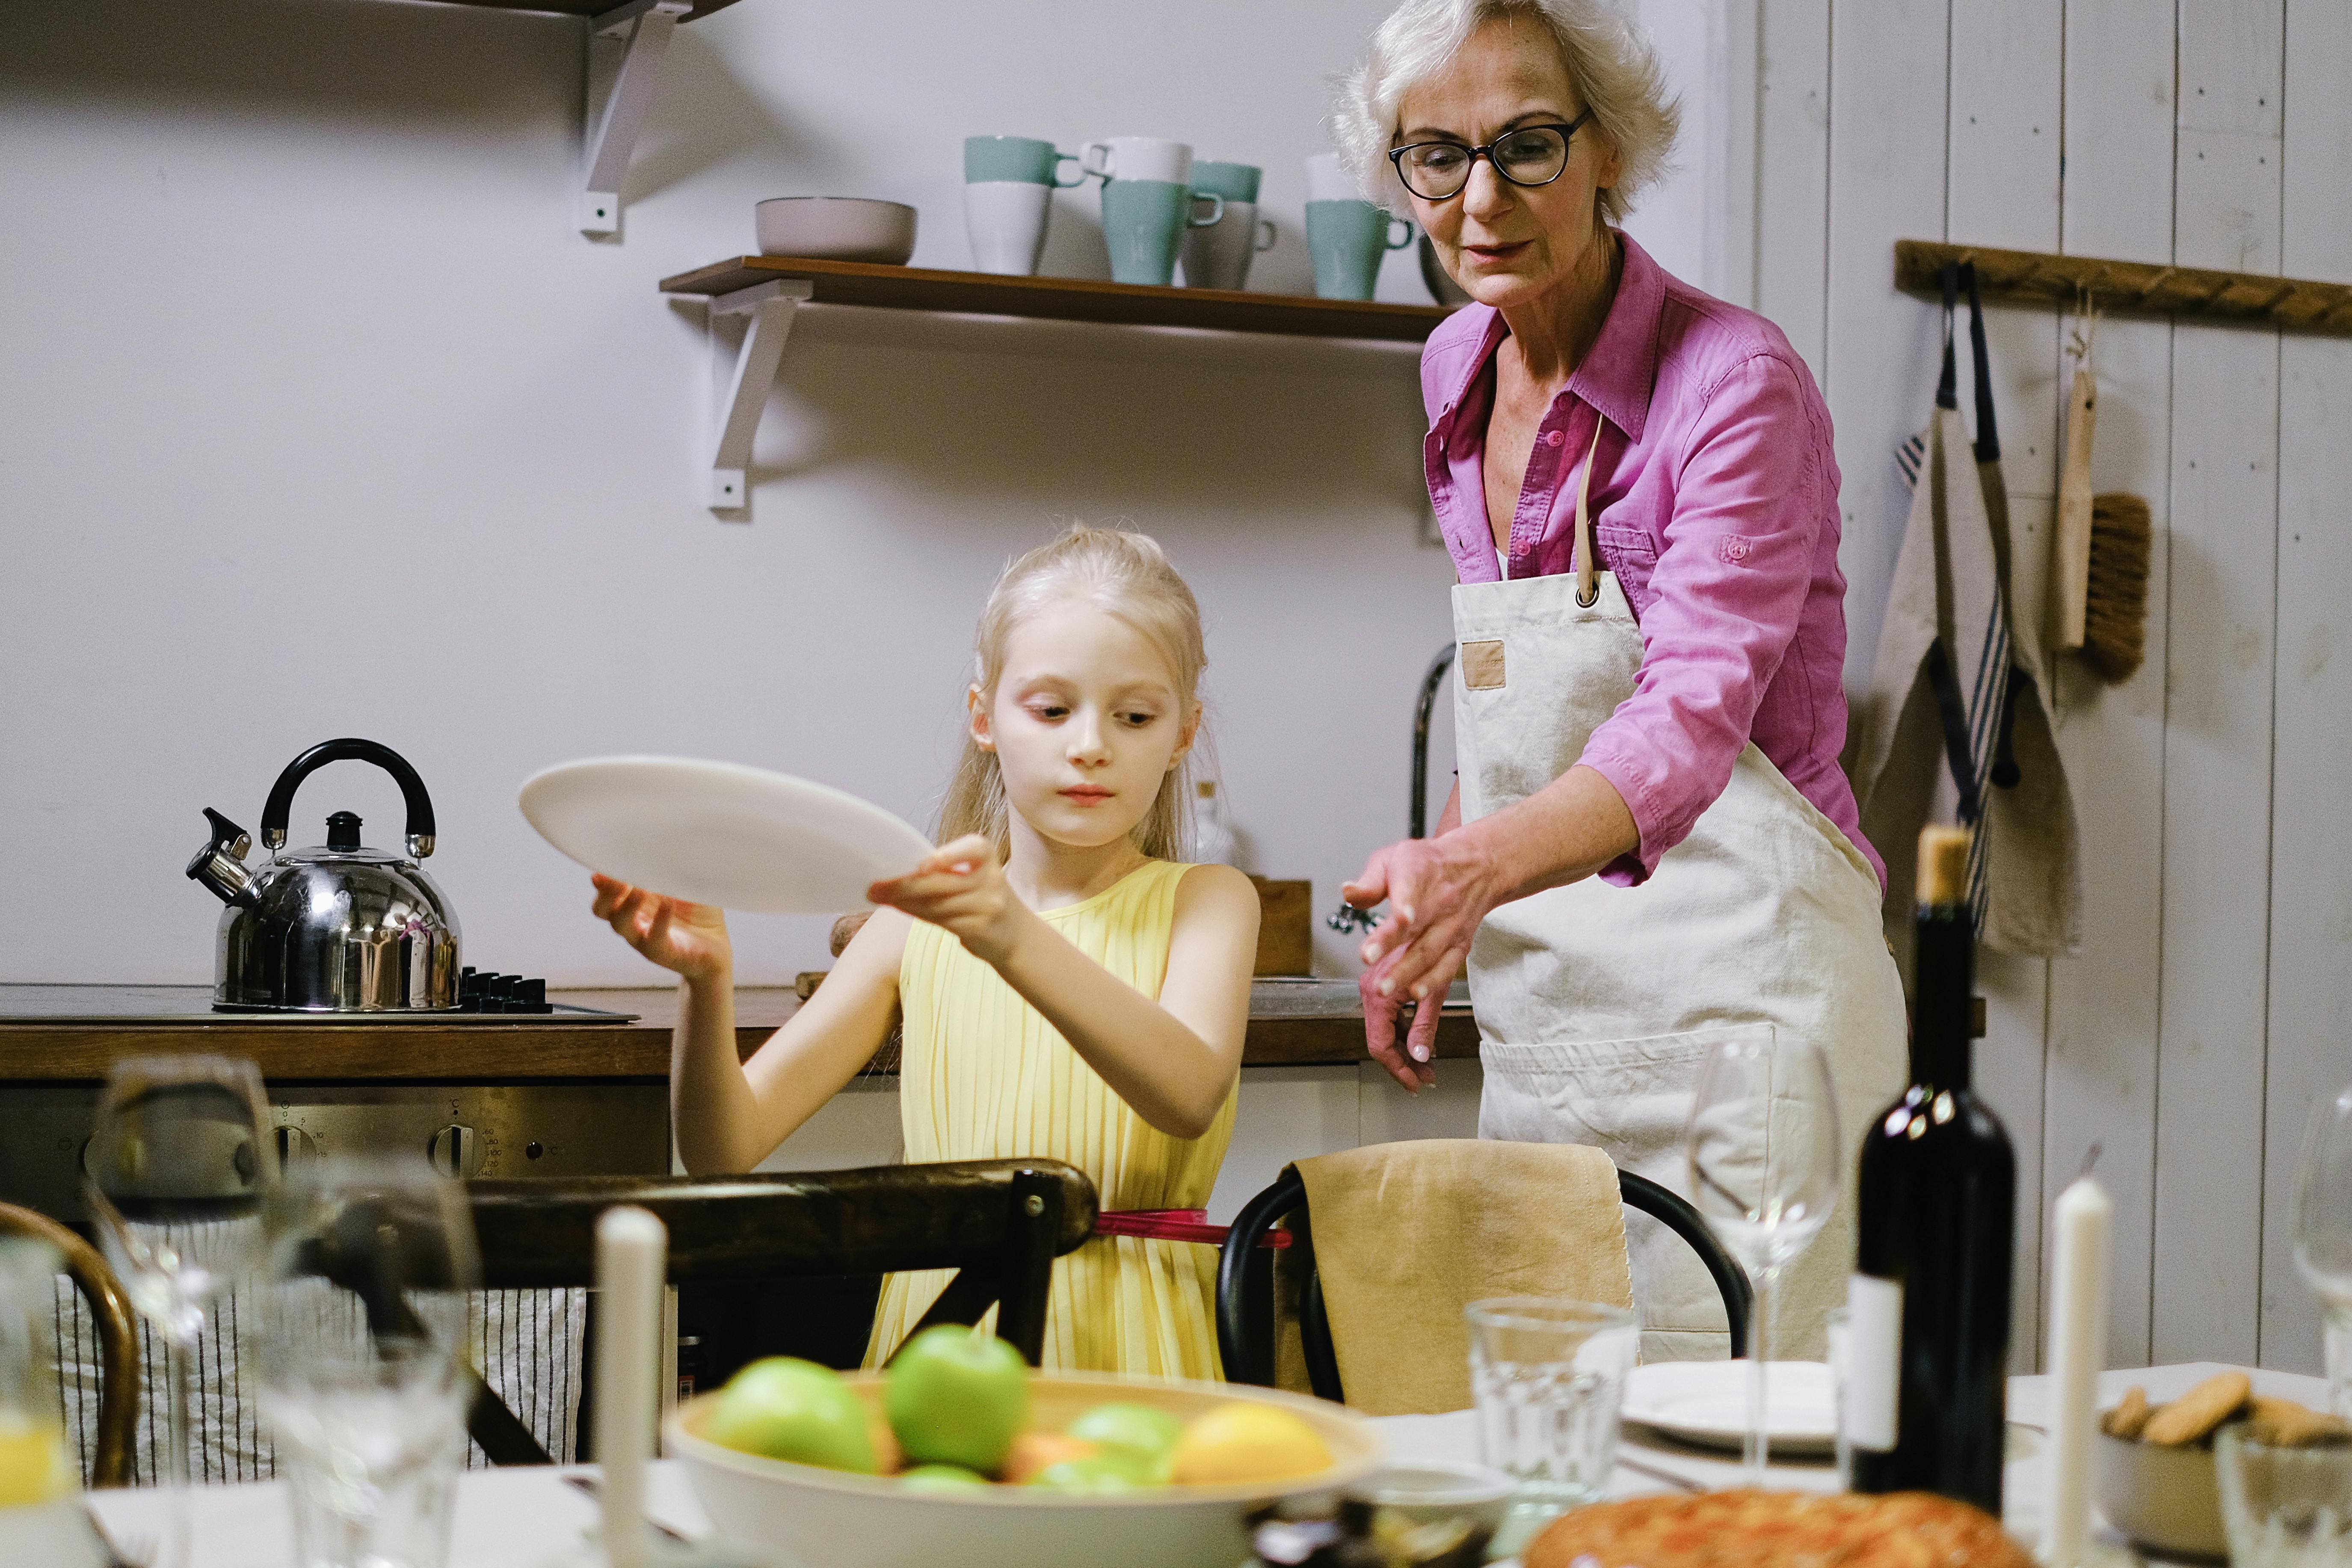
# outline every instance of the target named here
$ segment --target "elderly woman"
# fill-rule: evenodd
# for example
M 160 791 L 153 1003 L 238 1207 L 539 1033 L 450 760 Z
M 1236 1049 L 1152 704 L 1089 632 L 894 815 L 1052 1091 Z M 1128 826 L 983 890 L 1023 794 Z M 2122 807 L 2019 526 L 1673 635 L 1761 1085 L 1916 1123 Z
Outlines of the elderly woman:
M 1422 359 L 1427 488 L 1455 565 L 1457 784 L 1433 836 L 1380 848 L 1346 892 L 1352 904 L 1391 908 L 1362 949 L 1370 1052 L 1410 1089 L 1431 1083 L 1435 1006 L 1419 1007 L 1400 1051 L 1396 1022 L 1404 1003 L 1439 996 L 1465 961 L 1483 1045 L 1482 1137 L 1599 1144 L 1623 1167 L 1686 1191 L 1681 1140 L 1702 1066 L 1729 1041 L 1762 1036 L 1823 1050 L 1836 1083 L 1841 1186 L 1850 1189 L 1860 1128 L 1903 1088 L 1906 1019 L 1879 920 L 1884 868 L 1863 837 L 1839 755 L 1846 727 L 1838 491 L 1830 417 L 1805 365 L 1773 324 L 1668 275 L 1617 226 L 1665 164 L 1678 121 L 1650 46 L 1601 0 L 1406 0 L 1381 26 L 1339 115 L 1346 157 L 1367 193 L 1418 221 L 1472 302 L 1436 330 Z M 1722 1354 L 1719 1299 L 1685 1245 L 1654 1226 L 1633 1233 L 1637 1293 L 1650 1356 Z M 1812 1354 L 1853 1258 L 1851 1193 L 1783 1286 L 1774 1354 Z

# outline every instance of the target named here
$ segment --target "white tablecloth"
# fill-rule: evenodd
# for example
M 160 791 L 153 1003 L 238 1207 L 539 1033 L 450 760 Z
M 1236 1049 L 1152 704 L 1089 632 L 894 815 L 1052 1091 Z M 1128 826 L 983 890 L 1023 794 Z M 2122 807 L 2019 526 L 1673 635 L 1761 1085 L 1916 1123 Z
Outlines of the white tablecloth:
M 470 1472 L 459 1483 L 450 1568 L 532 1568 L 562 1556 L 595 1520 L 595 1504 L 562 1480 L 562 1468 L 529 1468 Z M 201 1488 L 197 1493 L 195 1568 L 295 1568 L 284 1483 L 275 1482 Z M 2005 1482 L 2006 1519 L 2012 1531 L 2029 1542 L 2038 1534 L 2042 1477 L 2039 1460 L 2047 1379 L 2022 1376 L 2010 1382 L 2011 1460 Z M 1389 1417 L 1379 1421 L 1396 1458 L 1476 1459 L 1472 1414 L 1465 1411 L 1438 1415 Z M 1737 1484 L 1737 1460 L 1643 1441 L 1629 1428 L 1625 1457 L 1713 1487 Z M 93 1509 L 118 1542 L 128 1547 L 152 1538 L 159 1526 L 160 1500 L 152 1490 L 110 1490 L 91 1494 Z M 2226 1367 L 2211 1363 L 2110 1372 L 2101 1378 L 2101 1405 L 2110 1404 L 2136 1383 L 2160 1403 Z M 656 1462 L 651 1482 L 651 1510 L 656 1518 L 692 1535 L 709 1529 L 681 1465 Z M 2251 1370 L 2256 1391 L 2325 1408 L 2327 1387 L 2322 1378 Z M 1775 1465 L 1774 1484 L 1792 1489 L 1832 1491 L 1836 1479 L 1828 1464 Z M 1614 1491 L 1628 1496 L 1668 1489 L 1657 1481 L 1621 1468 Z

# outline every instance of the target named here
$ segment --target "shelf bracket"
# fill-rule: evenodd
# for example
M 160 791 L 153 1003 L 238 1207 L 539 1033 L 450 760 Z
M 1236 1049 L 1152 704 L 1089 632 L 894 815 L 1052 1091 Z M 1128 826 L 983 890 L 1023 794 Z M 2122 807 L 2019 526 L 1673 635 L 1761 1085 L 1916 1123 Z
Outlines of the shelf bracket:
M 622 184 L 656 91 L 661 60 L 678 21 L 692 12 L 692 0 L 630 0 L 591 19 L 587 50 L 583 127 L 583 189 L 577 220 L 583 234 L 609 235 L 619 230 Z
M 710 316 L 746 314 L 751 321 L 736 355 L 730 381 L 717 407 L 717 431 L 706 502 L 714 511 L 749 507 L 746 475 L 754 437 L 800 305 L 811 300 L 815 285 L 807 279 L 774 279 L 713 298 L 709 306 Z

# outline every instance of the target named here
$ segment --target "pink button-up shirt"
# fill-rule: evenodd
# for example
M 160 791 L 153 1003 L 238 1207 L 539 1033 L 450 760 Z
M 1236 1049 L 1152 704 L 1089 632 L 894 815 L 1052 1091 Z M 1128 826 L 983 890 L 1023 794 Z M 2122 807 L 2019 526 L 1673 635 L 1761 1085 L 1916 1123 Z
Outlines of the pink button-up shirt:
M 1667 274 L 1633 239 L 1620 235 L 1624 255 L 1618 290 L 1597 340 L 1543 420 L 1509 528 L 1510 578 L 1572 571 L 1577 471 L 1601 418 L 1590 502 L 1601 563 L 1617 575 L 1639 625 L 1644 651 L 1634 690 L 1591 735 L 1580 760 L 1608 779 L 1627 803 L 1640 833 L 1639 849 L 1601 874 L 1620 885 L 1643 881 L 1726 787 L 1739 751 L 1748 740 L 1885 874 L 1883 862 L 1861 833 L 1853 791 L 1838 763 L 1848 718 L 1841 676 L 1846 642 L 1835 464 L 1829 412 L 1806 367 L 1780 330 L 1763 317 L 1709 297 Z M 1476 304 L 1457 310 L 1428 340 L 1421 366 L 1429 419 L 1424 467 L 1433 505 L 1462 582 L 1491 582 L 1503 576 L 1485 501 L 1482 447 L 1495 392 L 1494 354 L 1507 329 L 1497 311 Z

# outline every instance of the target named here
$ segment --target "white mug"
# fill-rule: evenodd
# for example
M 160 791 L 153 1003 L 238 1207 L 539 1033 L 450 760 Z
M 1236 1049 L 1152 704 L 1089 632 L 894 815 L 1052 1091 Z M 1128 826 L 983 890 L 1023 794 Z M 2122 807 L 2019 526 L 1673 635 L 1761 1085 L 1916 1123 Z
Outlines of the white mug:
M 1189 184 L 1193 154 L 1189 144 L 1164 139 L 1147 137 L 1116 137 L 1085 143 L 1080 152 L 1081 166 L 1085 173 L 1105 180 L 1156 181 L 1176 184 Z
M 1370 199 L 1357 184 L 1342 167 L 1337 154 L 1326 153 L 1308 157 L 1306 161 L 1307 183 L 1307 201 L 1312 202 L 1346 200 L 1359 201 Z
M 1035 273 L 1046 236 L 1053 187 L 1023 181 L 973 182 L 962 186 L 968 235 L 976 270 L 985 273 L 1027 277 Z
M 1183 237 L 1179 254 L 1187 287 L 1238 290 L 1243 289 L 1254 254 L 1270 249 L 1276 241 L 1274 223 L 1257 216 L 1257 204 L 1226 199 L 1223 219 L 1212 226 L 1190 229 Z

